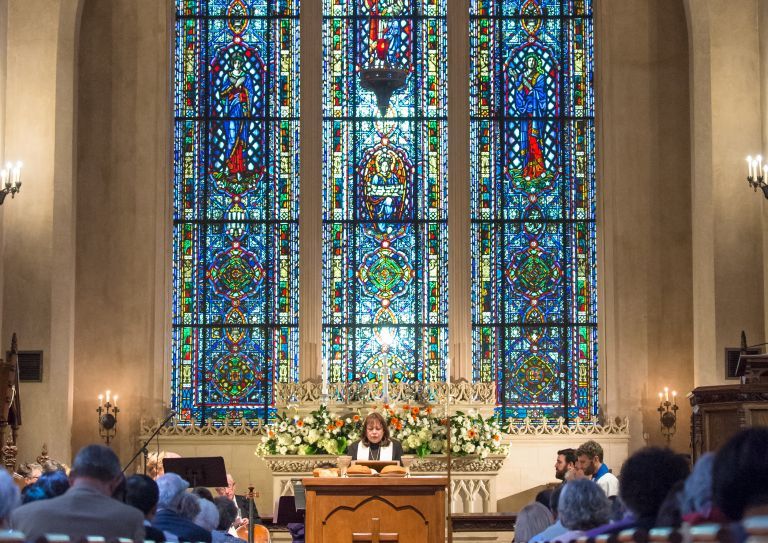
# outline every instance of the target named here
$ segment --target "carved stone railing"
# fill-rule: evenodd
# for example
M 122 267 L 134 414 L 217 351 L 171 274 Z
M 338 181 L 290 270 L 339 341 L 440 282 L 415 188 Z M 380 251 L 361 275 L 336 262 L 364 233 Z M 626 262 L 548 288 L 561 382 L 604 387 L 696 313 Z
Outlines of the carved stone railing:
M 535 421 L 527 418 L 520 422 L 510 422 L 502 430 L 512 437 L 519 436 L 605 436 L 612 435 L 629 436 L 629 419 L 617 417 L 606 421 L 595 420 L 587 421 L 577 418 L 569 424 L 563 418 L 553 419 L 542 418 Z
M 512 439 L 517 436 L 602 436 L 615 435 L 620 436 L 629 435 L 629 419 L 617 417 L 601 423 L 597 420 L 591 421 L 583 421 L 577 418 L 568 425 L 563 418 L 553 419 L 541 419 L 535 420 L 525 419 L 521 422 L 510 422 L 502 429 Z M 265 434 L 266 426 L 260 421 L 255 423 L 242 419 L 236 419 L 214 424 L 212 420 L 201 426 L 194 419 L 191 423 L 174 420 L 168 423 L 160 430 L 159 435 L 164 436 L 193 437 L 251 437 L 258 438 Z M 159 425 L 161 421 L 142 419 L 139 438 L 143 438 L 152 434 Z
M 462 379 L 451 383 L 437 382 L 401 383 L 391 384 L 388 389 L 390 403 L 408 403 L 438 405 L 446 405 L 447 400 L 454 406 L 472 406 L 479 408 L 496 406 L 495 383 L 471 383 Z M 329 383 L 327 403 L 329 407 L 337 405 L 353 408 L 382 403 L 382 385 L 378 382 L 349 382 L 347 383 Z M 275 385 L 275 404 L 280 407 L 291 406 L 318 405 L 322 400 L 322 386 L 319 379 L 295 383 L 281 383 Z
M 484 459 L 474 456 L 453 457 L 451 464 L 451 505 L 453 513 L 495 512 L 497 501 L 496 480 L 505 460 L 506 455 L 493 455 Z M 294 455 L 280 456 L 273 455 L 262 457 L 273 477 L 273 497 L 293 494 L 292 480 L 312 476 L 312 471 L 315 467 L 336 463 L 336 457 L 328 455 L 298 456 Z M 430 455 L 423 458 L 415 458 L 410 468 L 411 476 L 446 476 L 447 455 Z

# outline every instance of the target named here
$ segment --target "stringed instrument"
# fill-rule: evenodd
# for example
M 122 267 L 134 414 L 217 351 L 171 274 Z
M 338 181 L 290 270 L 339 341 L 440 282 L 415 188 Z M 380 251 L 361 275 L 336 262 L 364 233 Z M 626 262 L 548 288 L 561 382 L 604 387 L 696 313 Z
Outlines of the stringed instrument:
M 260 524 L 254 524 L 253 520 L 254 518 L 253 502 L 254 496 L 254 487 L 248 487 L 249 492 L 245 495 L 248 501 L 248 523 L 242 525 L 236 529 L 237 537 L 250 543 L 271 543 L 271 538 L 269 530 L 264 526 Z

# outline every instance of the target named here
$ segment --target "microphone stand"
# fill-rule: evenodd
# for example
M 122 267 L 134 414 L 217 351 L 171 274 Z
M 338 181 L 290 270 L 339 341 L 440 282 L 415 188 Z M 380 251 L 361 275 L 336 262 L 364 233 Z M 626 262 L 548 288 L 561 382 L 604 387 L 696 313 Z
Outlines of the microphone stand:
M 158 435 L 162 428 L 177 414 L 175 411 L 171 411 L 163 421 L 155 430 L 144 442 L 135 454 L 122 470 L 123 475 L 126 471 L 140 455 L 144 455 L 144 475 L 146 475 L 148 456 L 149 452 L 147 447 L 154 437 Z

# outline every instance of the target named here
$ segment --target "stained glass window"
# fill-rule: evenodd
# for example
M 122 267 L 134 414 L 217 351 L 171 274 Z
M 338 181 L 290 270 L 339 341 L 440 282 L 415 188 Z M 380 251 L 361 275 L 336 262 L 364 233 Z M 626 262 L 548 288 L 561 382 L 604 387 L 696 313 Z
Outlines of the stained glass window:
M 444 380 L 444 360 L 447 354 L 447 265 L 446 90 L 447 84 L 445 0 L 323 0 L 323 156 L 323 358 L 330 361 L 330 381 L 381 381 L 384 368 L 388 368 L 391 382 Z M 405 87 L 395 92 L 385 117 L 381 118 L 374 94 L 360 86 L 359 72 L 380 59 L 390 66 L 408 71 Z
M 175 85 L 172 389 L 172 405 L 181 420 L 267 419 L 273 406 L 273 383 L 296 381 L 298 337 L 298 103 L 299 47 L 298 0 L 176 0 Z
M 589 418 L 597 412 L 597 342 L 595 254 L 595 199 L 593 63 L 593 26 L 590 0 L 471 0 L 470 60 L 471 192 L 473 303 L 473 379 L 497 382 L 501 415 L 513 419 L 546 417 Z

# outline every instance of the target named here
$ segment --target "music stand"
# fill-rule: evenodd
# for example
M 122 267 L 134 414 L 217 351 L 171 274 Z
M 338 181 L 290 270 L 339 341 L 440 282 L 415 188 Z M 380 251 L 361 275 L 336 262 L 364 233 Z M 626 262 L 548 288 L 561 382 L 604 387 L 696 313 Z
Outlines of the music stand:
M 228 485 L 224 461 L 223 457 L 217 457 L 170 458 L 163 458 L 163 466 L 166 473 L 176 473 L 184 479 L 189 482 L 192 488 L 200 486 L 209 487 L 225 487 Z

